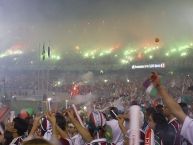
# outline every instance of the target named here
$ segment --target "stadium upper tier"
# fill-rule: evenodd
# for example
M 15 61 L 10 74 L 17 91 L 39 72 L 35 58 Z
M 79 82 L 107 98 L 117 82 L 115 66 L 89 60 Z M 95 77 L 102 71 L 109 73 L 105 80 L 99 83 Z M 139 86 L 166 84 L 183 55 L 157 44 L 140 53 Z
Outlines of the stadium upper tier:
M 107 49 L 95 49 L 87 51 L 79 51 L 82 49 L 77 49 L 76 52 L 68 51 L 70 52 L 61 52 L 56 50 L 52 51 L 52 48 L 48 48 L 51 49 L 51 52 L 46 51 L 46 49 L 41 50 L 37 52 L 35 51 L 31 53 L 24 52 L 19 49 L 16 51 L 7 51 L 4 53 L 0 54 L 0 62 L 1 68 L 12 69 L 27 69 L 38 70 L 42 69 L 55 70 L 62 70 L 73 71 L 80 70 L 78 71 L 85 70 L 112 70 L 129 69 L 133 69 L 133 66 L 142 65 L 160 64 L 164 64 L 164 69 L 171 68 L 192 68 L 193 57 L 193 43 L 189 43 L 186 45 L 172 47 L 162 48 L 158 45 L 152 46 L 153 47 L 136 48 L 128 47 L 116 49 L 115 48 Z

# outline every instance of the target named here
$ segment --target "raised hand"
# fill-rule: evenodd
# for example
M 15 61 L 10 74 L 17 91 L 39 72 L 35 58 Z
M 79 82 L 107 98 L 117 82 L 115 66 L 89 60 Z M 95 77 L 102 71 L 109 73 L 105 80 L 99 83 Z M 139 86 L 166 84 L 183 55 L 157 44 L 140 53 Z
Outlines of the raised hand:
M 74 115 L 74 111 L 71 109 L 67 110 L 66 113 L 67 116 L 71 121 L 75 119 Z
M 123 124 L 125 120 L 124 116 L 118 116 L 117 119 L 119 124 L 122 125 L 123 125 Z
M 43 116 L 39 116 L 37 115 L 34 119 L 32 128 L 29 134 L 29 137 L 34 135 L 40 124 L 40 120 L 42 117 Z
M 152 71 L 151 76 L 150 78 L 152 82 L 156 88 L 160 86 L 161 85 L 160 78 L 160 77 L 157 72 L 153 72 Z
M 40 122 L 39 122 L 42 117 L 43 116 L 35 116 L 33 123 L 33 127 L 34 126 L 38 127 L 40 124 Z
M 56 121 L 55 114 L 50 112 L 46 113 L 47 118 L 52 125 L 56 125 Z

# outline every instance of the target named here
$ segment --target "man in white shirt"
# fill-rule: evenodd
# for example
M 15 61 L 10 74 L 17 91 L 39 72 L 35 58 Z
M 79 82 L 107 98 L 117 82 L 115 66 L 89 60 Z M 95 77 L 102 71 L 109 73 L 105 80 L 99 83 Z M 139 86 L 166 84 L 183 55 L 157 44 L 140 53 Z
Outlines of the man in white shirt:
M 186 116 L 184 121 L 183 124 L 181 131 L 181 135 L 185 138 L 192 144 L 193 144 L 193 119 L 192 119 L 188 116 Z
M 112 142 L 116 144 L 117 145 L 123 145 L 124 139 L 123 140 L 123 135 L 119 126 L 118 122 L 116 118 L 117 118 L 115 115 L 118 115 L 118 109 L 115 107 L 111 107 L 110 110 L 110 113 L 112 118 L 111 120 L 106 122 L 106 124 L 112 128 L 112 133 L 113 135 Z M 112 113 L 111 110 L 115 113 L 115 114 Z
M 85 144 L 84 140 L 83 140 L 81 135 L 80 135 L 75 127 L 72 123 L 69 123 L 68 126 L 67 126 L 70 137 L 71 142 L 72 140 L 73 145 L 84 145 Z

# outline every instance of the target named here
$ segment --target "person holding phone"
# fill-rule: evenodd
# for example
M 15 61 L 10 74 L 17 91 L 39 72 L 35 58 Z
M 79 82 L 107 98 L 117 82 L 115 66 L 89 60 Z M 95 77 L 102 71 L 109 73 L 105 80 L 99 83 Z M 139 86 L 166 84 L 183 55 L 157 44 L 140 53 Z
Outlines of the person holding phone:
M 68 110 L 67 113 L 67 115 L 70 120 L 76 128 L 82 137 L 84 141 L 85 141 L 87 145 L 116 145 L 113 143 L 108 142 L 105 136 L 106 119 L 102 112 L 96 111 L 91 112 L 89 116 L 88 127 L 88 128 L 83 127 L 80 123 L 74 116 L 74 114 L 72 110 Z
M 10 144 L 11 145 L 20 145 L 27 136 L 28 126 L 28 125 L 27 121 L 18 117 L 17 117 L 13 119 L 13 124 L 12 122 L 11 130 L 15 132 L 11 132 L 13 133 L 15 138 L 14 138 Z
M 124 140 L 123 135 L 123 133 L 122 133 L 120 128 L 118 122 L 117 118 L 119 114 L 119 112 L 118 108 L 114 107 L 110 107 L 109 109 L 109 113 L 111 117 L 111 119 L 105 123 L 112 128 L 112 132 L 113 136 L 112 141 L 113 142 L 117 145 L 123 145 Z

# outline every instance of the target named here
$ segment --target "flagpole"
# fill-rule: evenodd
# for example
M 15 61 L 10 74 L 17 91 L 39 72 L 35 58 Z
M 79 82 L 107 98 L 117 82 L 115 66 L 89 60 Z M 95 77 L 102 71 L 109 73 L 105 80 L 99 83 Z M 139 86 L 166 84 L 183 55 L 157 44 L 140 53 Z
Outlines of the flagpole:
M 49 88 L 48 90 L 49 86 L 49 72 L 50 72 L 49 68 L 50 64 L 50 60 L 48 62 L 47 75 L 47 95 L 49 92 Z M 51 49 L 50 46 L 50 40 L 49 40 L 47 53 L 48 57 L 47 57 L 49 60 L 51 56 L 49 55 L 51 55 L 50 50 Z
M 41 49 L 40 51 L 41 47 L 41 44 L 39 42 L 39 49 L 38 58 L 39 64 L 38 62 L 39 67 L 38 68 L 38 72 L 36 73 L 38 73 L 37 77 L 38 77 L 37 90 L 37 94 L 35 95 L 39 95 L 40 93 L 40 87 L 39 89 L 40 85 L 40 67 L 41 55 L 40 56 L 41 52 Z

